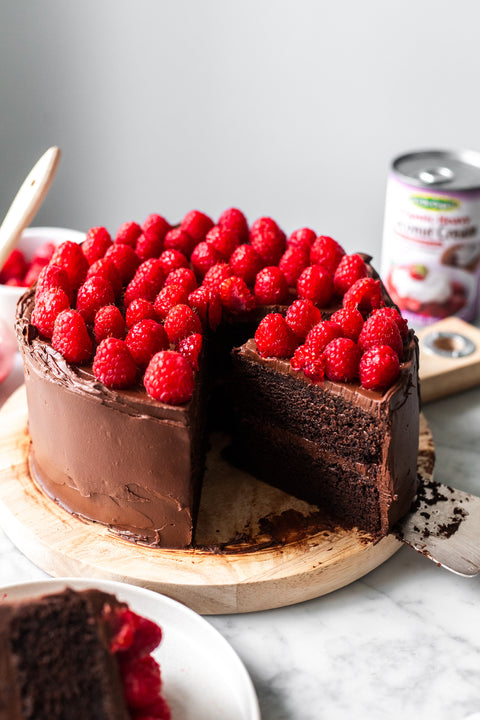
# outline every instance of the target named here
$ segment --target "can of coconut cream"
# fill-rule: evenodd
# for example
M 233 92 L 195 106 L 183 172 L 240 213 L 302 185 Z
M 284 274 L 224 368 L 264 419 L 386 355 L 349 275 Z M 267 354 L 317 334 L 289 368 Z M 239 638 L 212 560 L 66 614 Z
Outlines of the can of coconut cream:
M 477 316 L 479 297 L 480 265 L 480 153 L 473 151 L 454 152 L 433 150 L 402 155 L 393 161 L 387 187 L 381 267 L 382 278 L 393 300 L 413 326 L 418 328 L 453 315 L 470 322 Z

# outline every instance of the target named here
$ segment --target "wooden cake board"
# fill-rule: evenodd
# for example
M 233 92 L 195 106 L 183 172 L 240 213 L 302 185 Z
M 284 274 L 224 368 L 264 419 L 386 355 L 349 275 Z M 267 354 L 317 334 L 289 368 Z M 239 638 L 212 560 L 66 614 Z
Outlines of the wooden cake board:
M 71 576 L 108 579 L 139 585 L 174 598 L 202 614 L 239 613 L 281 607 L 314 598 L 338 589 L 363 576 L 390 558 L 402 545 L 392 534 L 375 543 L 368 535 L 357 530 L 343 530 L 320 518 L 318 508 L 298 500 L 233 468 L 216 454 L 209 455 L 199 514 L 196 549 L 183 550 L 160 549 L 132 543 L 119 537 L 106 527 L 71 515 L 46 496 L 38 487 L 32 477 L 29 465 L 30 440 L 27 427 L 27 410 L 25 390 L 23 385 L 10 398 L 0 412 L 0 524 L 17 548 L 40 568 L 54 577 Z M 419 468 L 430 467 L 433 444 L 426 421 L 422 418 L 420 437 Z M 222 551 L 218 551 L 218 543 L 224 543 Z

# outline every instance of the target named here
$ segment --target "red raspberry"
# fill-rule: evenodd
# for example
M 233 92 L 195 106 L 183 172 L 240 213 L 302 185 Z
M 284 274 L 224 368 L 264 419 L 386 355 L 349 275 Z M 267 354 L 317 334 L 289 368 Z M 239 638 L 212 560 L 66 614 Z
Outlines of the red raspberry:
M 169 340 L 166 332 L 162 325 L 155 321 L 150 319 L 144 319 L 139 322 L 130 328 L 125 339 L 127 345 L 137 366 L 144 370 L 153 356 L 158 352 L 162 350 L 167 350 L 169 346 Z
M 363 326 L 364 320 L 362 315 L 358 309 L 354 307 L 350 307 L 346 308 L 342 308 L 333 313 L 330 320 L 338 324 L 342 328 L 343 336 L 349 338 L 355 342 L 357 342 L 358 338 Z
M 197 287 L 197 281 L 194 272 L 189 268 L 185 268 L 181 267 L 171 271 L 167 276 L 164 285 L 166 287 L 173 284 L 182 286 L 186 289 L 188 293 L 193 292 Z
M 185 304 L 178 304 L 170 309 L 165 319 L 164 326 L 170 341 L 173 344 L 190 335 L 203 332 L 201 322 L 197 314 L 193 311 L 191 307 Z
M 259 354 L 264 357 L 291 358 L 300 342 L 286 322 L 285 318 L 280 313 L 273 313 L 264 317 L 260 323 L 255 333 L 255 341 Z
M 5 283 L 3 283 L 7 286 L 14 287 L 25 287 L 23 278 L 11 278 Z
M 163 285 L 166 275 L 164 268 L 160 260 L 152 258 L 143 262 L 138 268 L 134 276 L 128 285 L 126 289 L 124 300 L 125 305 L 128 306 L 131 301 L 138 298 L 144 298 L 153 302 Z
M 115 296 L 111 284 L 101 277 L 93 276 L 85 281 L 83 285 L 79 288 L 77 295 L 76 309 L 82 316 L 86 323 L 93 323 L 95 315 L 100 308 L 106 305 L 114 304 Z
M 254 293 L 259 305 L 272 305 L 285 303 L 288 297 L 288 286 L 287 281 L 282 271 L 277 266 L 270 266 L 262 269 L 257 275 L 254 288 Z
M 166 234 L 164 242 L 164 249 L 173 249 L 182 253 L 182 254 L 189 259 L 197 243 L 186 231 L 179 228 L 174 228 Z
M 144 384 L 148 394 L 155 399 L 168 404 L 175 405 L 183 404 L 192 398 L 194 387 L 194 376 L 193 369 L 189 361 L 179 353 L 167 350 L 157 353 L 150 362 L 145 372 L 144 379 Z
M 62 354 L 66 361 L 75 364 L 83 364 L 90 360 L 92 352 L 92 342 L 88 333 L 84 320 L 78 312 L 71 309 L 61 311 L 55 321 L 52 338 L 52 347 Z
M 133 248 L 126 244 L 114 244 L 107 249 L 104 258 L 112 261 L 116 268 L 119 274 L 123 284 L 128 283 L 133 277 L 140 264 L 140 260 L 133 249 Z
M 305 345 L 312 349 L 312 351 L 318 355 L 322 353 L 327 345 L 334 339 L 342 337 L 342 328 L 334 322 L 326 320 L 319 323 L 310 330 L 305 341 Z
M 364 352 L 370 348 L 382 345 L 386 345 L 392 348 L 397 354 L 401 361 L 403 354 L 403 345 L 401 335 L 395 320 L 387 316 L 377 315 L 372 315 L 366 320 L 364 324 L 358 340 L 359 347 Z
M 72 290 L 76 290 L 81 285 L 85 278 L 89 267 L 88 262 L 79 244 L 72 241 L 66 241 L 57 247 L 52 257 L 51 262 L 64 268 L 67 272 Z
M 297 337 L 304 340 L 312 328 L 322 321 L 322 316 L 320 310 L 309 300 L 304 300 L 300 299 L 293 302 L 287 311 L 285 319 L 287 323 Z
M 70 302 L 68 297 L 62 289 L 59 288 L 45 289 L 36 299 L 31 318 L 32 324 L 37 328 L 41 335 L 49 339 L 52 337 L 55 319 L 60 312 L 70 307 Z
M 339 337 L 331 341 L 326 347 L 324 351 L 325 365 L 325 373 L 327 378 L 332 381 L 339 382 L 350 382 L 354 380 L 358 377 L 359 365 L 361 354 L 360 349 L 356 343 L 348 338 L 343 338 Z
M 333 295 L 333 280 L 331 275 L 322 267 L 317 265 L 313 265 L 306 268 L 301 274 L 297 283 L 297 293 L 300 299 L 310 299 L 313 303 L 323 307 L 329 303 Z
M 341 245 L 332 238 L 328 236 L 320 236 L 314 241 L 310 251 L 310 262 L 313 264 L 318 264 L 325 268 L 329 273 L 333 274 L 345 252 Z
M 232 230 L 227 227 L 216 225 L 207 234 L 205 240 L 206 242 L 214 247 L 224 260 L 228 261 L 235 249 L 239 246 L 240 242 L 238 235 Z
M 182 339 L 177 343 L 176 350 L 190 362 L 196 372 L 199 368 L 199 357 L 201 352 L 203 340 L 202 335 L 197 332 Z
M 223 281 L 232 276 L 234 272 L 230 265 L 224 262 L 222 263 L 217 263 L 208 269 L 208 270 L 204 277 L 202 285 L 211 289 L 218 291 Z
M 114 609 L 107 603 L 102 610 L 102 618 L 108 625 L 111 632 L 110 653 L 119 653 L 118 658 L 120 662 L 144 656 L 151 653 L 160 643 L 162 639 L 162 630 L 156 623 L 135 613 L 128 608 L 122 607 Z
M 312 245 L 316 238 L 316 235 L 314 231 L 308 228 L 302 228 L 293 232 L 287 240 L 287 248 L 295 248 L 309 254 Z
M 342 297 L 349 288 L 358 280 L 367 276 L 367 267 L 363 259 L 357 254 L 343 256 L 334 274 L 334 288 L 335 292 L 338 296 Z
M 153 233 L 162 238 L 162 241 L 171 228 L 170 224 L 163 216 L 153 213 L 148 216 L 143 223 L 141 228 L 144 233 Z
M 93 364 L 93 371 L 96 378 L 109 388 L 115 388 L 120 389 L 125 388 L 133 384 L 136 378 L 136 366 L 133 358 L 127 346 L 125 341 L 112 337 L 103 340 L 99 345 L 96 352 Z
M 187 268 L 189 264 L 187 259 L 180 251 L 172 249 L 168 249 L 163 251 L 159 257 L 160 262 L 165 271 L 165 277 L 174 270 L 180 268 Z
M 119 339 L 124 339 L 126 327 L 124 319 L 119 309 L 114 305 L 108 305 L 99 309 L 95 316 L 94 323 L 94 333 L 97 344 L 107 337 L 115 337 Z
M 304 269 L 309 265 L 308 256 L 308 252 L 297 247 L 288 247 L 279 262 L 279 266 L 286 278 L 289 287 L 295 287 L 300 276 Z
M 256 250 L 251 245 L 243 244 L 238 247 L 233 253 L 230 258 L 229 263 L 235 274 L 243 279 L 248 285 L 253 285 L 257 274 L 262 268 L 264 264 L 263 260 Z
M 371 317 L 376 316 L 388 317 L 395 321 L 400 332 L 402 339 L 406 339 L 408 335 L 408 325 L 407 320 L 402 317 L 400 313 L 396 308 L 392 307 L 385 307 L 374 310 Z
M 107 281 L 111 286 L 117 298 L 121 293 L 122 289 L 122 280 L 112 260 L 108 258 L 104 257 L 91 264 L 86 277 L 88 279 L 95 276 L 100 277 Z
M 187 303 L 188 293 L 184 287 L 180 285 L 170 285 L 165 287 L 160 291 L 155 300 L 153 306 L 159 320 L 165 320 L 170 310 L 177 305 Z
M 358 280 L 347 290 L 343 298 L 343 306 L 346 307 L 352 306 L 364 311 L 368 312 L 372 310 L 383 306 L 383 302 L 380 281 L 370 277 L 366 277 Z
M 221 304 L 228 310 L 234 314 L 248 312 L 255 307 L 255 298 L 250 291 L 244 280 L 236 276 L 231 276 L 222 283 L 219 289 Z
M 119 663 L 125 700 L 129 708 L 142 708 L 147 707 L 157 700 L 161 690 L 161 680 L 160 669 L 158 664 L 150 654 L 143 657 L 130 659 L 129 662 Z
M 114 241 L 115 244 L 123 244 L 129 246 L 133 249 L 135 248 L 137 239 L 142 234 L 142 229 L 138 223 L 131 221 L 127 221 L 120 226 L 116 234 Z
M 197 277 L 203 278 L 210 267 L 222 261 L 222 257 L 214 247 L 206 242 L 204 241 L 198 244 L 193 251 L 190 259 L 192 267 Z
M 81 247 L 89 265 L 90 265 L 104 256 L 106 251 L 112 244 L 111 236 L 105 227 L 99 226 L 88 230 L 85 240 Z
M 57 246 L 52 242 L 45 242 L 35 251 L 32 257 L 31 264 L 39 264 L 43 266 L 47 265 L 50 261 Z
M 36 299 L 45 289 L 61 288 L 71 300 L 72 296 L 70 282 L 68 276 L 64 268 L 53 264 L 49 264 L 42 269 L 38 278 L 35 294 Z
M 239 239 L 239 243 L 245 243 L 248 241 L 249 233 L 248 223 L 244 214 L 238 208 L 229 208 L 220 215 L 217 225 L 227 228 L 235 233 Z
M 132 720 L 171 720 L 172 717 L 170 709 L 166 701 L 160 696 L 155 702 L 150 704 L 142 709 L 134 711 L 133 712 Z
M 14 248 L 10 253 L 3 266 L 0 273 L 0 283 L 5 284 L 12 279 L 23 279 L 28 267 L 26 260 L 22 252 L 18 248 Z
M 302 345 L 297 348 L 291 361 L 292 368 L 296 371 L 302 371 L 308 378 L 314 382 L 319 382 L 323 381 L 325 374 L 325 360 L 323 354 L 318 355 L 312 347 L 306 345 Z
M 400 373 L 400 365 L 398 357 L 395 351 L 388 346 L 378 346 L 368 349 L 362 356 L 360 361 L 359 372 L 361 385 L 366 389 L 380 391 L 384 391 L 390 387 L 396 380 Z
M 154 231 L 146 231 L 138 236 L 135 247 L 135 252 L 141 262 L 151 258 L 158 258 L 162 252 L 164 247 L 164 239 Z
M 222 317 L 222 307 L 219 295 L 215 292 L 203 286 L 201 286 L 188 295 L 188 303 L 200 318 L 205 327 L 210 327 L 213 331 L 217 328 L 221 321 Z
M 47 266 L 39 263 L 31 263 L 22 281 L 23 286 L 29 287 L 37 282 L 39 276 L 41 271 Z
M 205 240 L 205 238 L 208 232 L 214 225 L 213 220 L 205 214 L 197 210 L 192 210 L 185 215 L 180 224 L 181 229 L 189 233 L 193 238 L 197 244 Z
M 145 319 L 159 320 L 154 308 L 153 303 L 143 298 L 138 298 L 131 302 L 126 310 L 126 324 L 127 328 L 130 328 L 138 322 Z
M 286 237 L 284 232 L 282 231 L 274 220 L 268 217 L 262 217 L 254 222 L 250 231 L 250 243 L 263 259 L 265 265 L 277 265 L 286 247 Z

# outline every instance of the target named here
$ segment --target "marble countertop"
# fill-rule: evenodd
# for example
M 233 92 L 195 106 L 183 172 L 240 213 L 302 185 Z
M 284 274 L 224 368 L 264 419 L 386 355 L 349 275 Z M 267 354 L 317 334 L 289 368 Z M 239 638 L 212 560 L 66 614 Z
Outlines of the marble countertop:
M 320 598 L 285 608 L 240 615 L 207 617 L 233 646 L 247 667 L 257 691 L 263 720 L 350 720 L 354 718 L 373 720 L 401 720 L 409 716 L 426 720 L 480 720 L 480 576 L 470 579 L 462 578 L 437 567 L 424 557 L 405 547 L 379 568 L 347 587 Z M 434 436 L 437 458 L 435 479 L 480 495 L 480 388 L 426 405 L 424 411 Z M 48 577 L 23 556 L 0 529 L 0 586 Z M 0 386 L 0 406 L 23 380 L 19 356 L 9 377 Z

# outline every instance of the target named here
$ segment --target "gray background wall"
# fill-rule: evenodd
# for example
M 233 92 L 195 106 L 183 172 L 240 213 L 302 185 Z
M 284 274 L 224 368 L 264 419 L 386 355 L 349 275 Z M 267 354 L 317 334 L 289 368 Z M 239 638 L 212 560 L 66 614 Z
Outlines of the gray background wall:
M 478 33 L 480 6 L 475 0 L 338 1 L 308 0 L 174 0 L 85 0 L 81 2 L 0 0 L 0 213 L 4 213 L 28 170 L 47 147 L 58 143 L 64 154 L 54 185 L 34 223 L 84 228 L 103 223 L 113 232 L 124 219 L 142 220 L 151 211 L 161 212 L 174 222 L 190 209 L 199 208 L 215 216 L 231 204 L 242 208 L 251 221 L 264 213 L 274 216 L 287 232 L 306 224 L 341 241 L 350 251 L 365 249 L 378 256 L 380 252 L 386 177 L 392 156 L 408 150 L 427 147 L 480 147 L 479 124 L 480 97 Z

